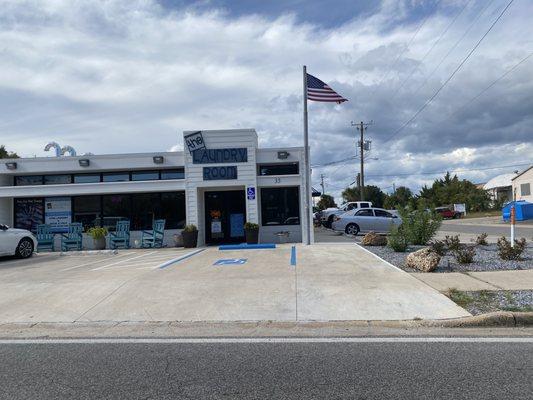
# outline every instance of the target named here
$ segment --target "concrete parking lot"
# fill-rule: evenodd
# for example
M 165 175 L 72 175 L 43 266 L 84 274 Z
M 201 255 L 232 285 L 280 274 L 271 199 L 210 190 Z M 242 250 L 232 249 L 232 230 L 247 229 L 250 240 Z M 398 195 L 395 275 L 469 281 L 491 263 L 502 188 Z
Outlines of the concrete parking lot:
M 417 318 L 438 319 L 470 315 L 446 297 L 424 283 L 393 267 L 354 244 L 326 244 L 310 246 L 295 245 L 294 256 L 291 245 L 282 245 L 275 249 L 230 251 L 221 251 L 215 248 L 187 250 L 181 249 L 135 250 L 121 251 L 117 254 L 67 255 L 40 254 L 29 260 L 0 260 L 0 323 L 19 322 L 155 321 L 318 321 L 341 320 L 400 320 Z M 217 261 L 240 259 L 236 264 L 214 265 Z

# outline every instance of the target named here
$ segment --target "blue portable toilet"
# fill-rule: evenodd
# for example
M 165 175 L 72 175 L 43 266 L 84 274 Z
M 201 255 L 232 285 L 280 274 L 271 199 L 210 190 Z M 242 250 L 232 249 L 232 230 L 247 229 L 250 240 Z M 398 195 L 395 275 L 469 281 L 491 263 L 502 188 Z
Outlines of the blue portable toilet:
M 522 221 L 530 219 L 533 219 L 533 203 L 528 202 L 524 200 L 517 201 L 512 201 L 508 203 L 503 207 L 502 212 L 502 216 L 504 221 L 509 221 L 511 214 L 511 207 L 514 203 L 515 207 L 515 217 L 516 221 Z

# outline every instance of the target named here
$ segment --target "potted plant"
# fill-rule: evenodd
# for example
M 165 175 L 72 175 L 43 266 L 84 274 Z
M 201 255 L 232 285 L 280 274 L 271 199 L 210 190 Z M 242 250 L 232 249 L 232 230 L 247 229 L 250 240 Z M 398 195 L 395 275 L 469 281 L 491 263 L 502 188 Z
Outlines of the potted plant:
M 249 244 L 258 244 L 259 225 L 254 223 L 248 222 L 247 221 L 244 225 L 245 234 L 246 238 L 246 243 Z
M 186 225 L 183 230 L 182 232 L 183 242 L 183 246 L 186 248 L 193 248 L 197 247 L 198 235 L 198 230 L 196 226 L 192 224 L 190 225 Z
M 88 235 L 92 237 L 93 238 L 94 248 L 96 250 L 100 250 L 105 249 L 106 245 L 106 236 L 108 232 L 106 228 L 104 227 L 92 227 L 87 230 Z

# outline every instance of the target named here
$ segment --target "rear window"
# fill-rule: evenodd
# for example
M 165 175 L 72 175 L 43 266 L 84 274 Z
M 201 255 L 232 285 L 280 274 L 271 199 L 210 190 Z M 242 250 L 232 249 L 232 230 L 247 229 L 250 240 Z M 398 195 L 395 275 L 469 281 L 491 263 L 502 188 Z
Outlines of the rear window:
M 383 210 L 374 210 L 375 215 L 378 217 L 386 217 L 390 218 L 393 216 L 390 213 Z
M 364 210 L 360 210 L 355 214 L 358 216 L 373 216 L 373 213 L 371 209 L 366 209 Z
M 370 203 L 368 203 L 362 202 L 364 203 L 360 203 L 360 208 L 370 208 Z

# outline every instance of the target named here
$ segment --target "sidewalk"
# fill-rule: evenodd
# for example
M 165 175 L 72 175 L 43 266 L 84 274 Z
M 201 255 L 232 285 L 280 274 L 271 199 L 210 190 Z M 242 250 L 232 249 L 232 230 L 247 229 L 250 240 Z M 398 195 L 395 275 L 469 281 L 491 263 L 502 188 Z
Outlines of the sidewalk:
M 465 273 L 412 273 L 411 275 L 424 282 L 430 286 L 442 292 L 446 291 L 452 288 L 462 291 L 501 290 L 533 290 L 533 270 L 514 270 L 510 271 L 471 272 Z

